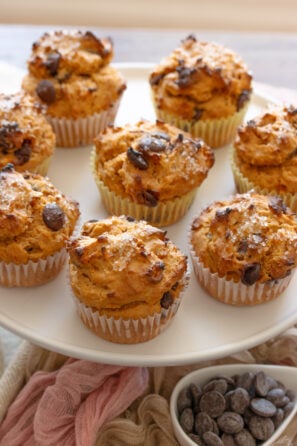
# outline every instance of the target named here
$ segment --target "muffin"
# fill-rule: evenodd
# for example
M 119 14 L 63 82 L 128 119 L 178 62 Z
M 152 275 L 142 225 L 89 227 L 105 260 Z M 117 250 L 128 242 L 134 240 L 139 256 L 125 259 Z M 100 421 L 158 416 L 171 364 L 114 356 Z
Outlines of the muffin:
M 279 195 L 283 200 L 293 211 L 297 212 L 297 109 L 292 106 L 287 107 L 274 107 L 269 110 L 262 111 L 262 114 L 254 118 L 238 128 L 237 134 L 231 152 L 231 164 L 235 182 L 238 192 L 243 193 L 251 189 L 255 190 L 262 194 Z
M 201 137 L 212 147 L 222 146 L 230 142 L 234 137 L 237 126 L 242 122 L 248 107 L 252 91 L 252 77 L 241 57 L 232 51 L 216 43 L 197 40 L 194 35 L 189 35 L 172 53 L 157 65 L 150 74 L 149 78 L 155 110 L 158 118 L 173 124 L 182 129 L 189 132 L 195 137 Z
M 123 92 L 126 87 L 126 83 L 119 71 L 110 65 L 113 55 L 113 44 L 110 38 L 99 39 L 91 31 L 70 30 L 72 31 L 56 31 L 49 33 L 44 33 L 38 41 L 33 44 L 31 56 L 28 61 L 28 72 L 24 78 L 22 84 L 23 88 L 34 96 L 37 101 L 46 106 L 47 118 L 52 125 L 56 134 L 58 146 L 68 147 L 91 144 L 98 132 L 114 121 Z
M 55 150 L 56 139 L 53 130 L 43 114 L 43 107 L 39 104 L 27 93 L 22 91 L 17 93 L 8 95 L 0 94 L 0 169 L 12 162 L 18 172 L 23 172 L 27 170 L 44 175 L 47 173 L 49 165 Z
M 89 221 L 84 224 L 79 235 L 68 242 L 70 283 L 73 293 L 78 313 L 84 324 L 96 334 L 106 340 L 117 343 L 133 344 L 150 340 L 159 334 L 169 323 L 177 311 L 181 298 L 181 294 L 187 282 L 187 260 L 184 254 L 167 238 L 165 232 L 142 221 L 137 221 L 125 216 L 113 216 L 106 219 Z
M 95 139 L 95 147 L 92 157 L 92 165 L 93 173 L 105 207 L 110 214 L 119 215 L 123 214 L 130 215 L 139 220 L 143 219 L 157 226 L 164 226 L 172 224 L 181 218 L 187 211 L 194 199 L 197 189 L 207 176 L 209 169 L 214 165 L 214 158 L 213 151 L 200 139 L 193 139 L 191 135 L 171 125 L 158 121 L 154 123 L 142 120 L 134 124 L 128 124 L 122 127 L 109 127 Z
M 12 165 L 8 165 L 0 171 L 0 285 L 9 286 L 34 286 L 43 284 L 51 280 L 59 273 L 65 262 L 66 256 L 65 242 L 73 232 L 79 215 L 78 204 L 58 191 L 47 178 L 35 173 L 27 172 L 16 172 Z
M 254 192 L 243 194 L 238 194 L 227 200 L 216 201 L 201 211 L 200 215 L 193 220 L 190 232 L 190 241 L 191 253 L 194 269 L 199 282 L 211 296 L 227 304 L 240 305 L 253 305 L 269 301 L 277 297 L 287 288 L 297 264 L 297 223 L 296 216 L 283 202 L 279 197 L 261 195 Z

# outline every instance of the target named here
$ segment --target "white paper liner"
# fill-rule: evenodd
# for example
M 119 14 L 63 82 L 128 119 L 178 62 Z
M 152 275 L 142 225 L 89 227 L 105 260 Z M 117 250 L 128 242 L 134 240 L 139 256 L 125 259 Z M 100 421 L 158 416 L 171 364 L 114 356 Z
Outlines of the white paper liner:
M 169 113 L 158 108 L 153 97 L 153 102 L 157 118 L 165 122 L 172 124 L 181 129 L 192 134 L 196 138 L 201 138 L 209 145 L 213 148 L 221 147 L 231 142 L 235 136 L 237 127 L 242 123 L 250 102 L 248 100 L 242 109 L 229 117 L 226 117 L 218 119 L 213 119 L 194 121 L 183 119 Z
M 19 265 L 11 263 L 0 262 L 0 284 L 9 287 L 19 287 L 23 286 L 25 287 L 36 286 L 44 284 L 55 278 L 62 268 L 66 260 L 67 255 L 65 247 L 58 252 L 44 259 L 41 259 L 36 262 L 30 261 L 26 264 L 21 264 Z
M 86 305 L 76 297 L 72 291 L 70 277 L 68 273 L 68 285 L 78 314 L 83 323 L 98 336 L 108 341 L 123 344 L 134 344 L 148 341 L 158 335 L 168 326 L 178 309 L 182 300 L 190 279 L 190 274 L 189 263 L 187 260 L 187 270 L 182 280 L 182 287 L 179 296 L 175 298 L 173 302 L 168 309 L 161 308 L 161 312 L 141 318 L 129 319 L 109 317 L 105 315 L 100 315 L 99 311 Z
M 224 303 L 239 306 L 255 305 L 270 301 L 278 297 L 288 286 L 292 278 L 293 273 L 284 278 L 269 282 L 270 283 L 256 283 L 250 286 L 246 285 L 241 282 L 237 283 L 231 280 L 227 280 L 221 277 L 216 273 L 212 273 L 209 269 L 204 266 L 191 247 L 190 254 L 195 274 L 202 287 L 212 296 Z
M 195 198 L 198 188 L 194 189 L 183 196 L 164 202 L 159 202 L 156 206 L 152 207 L 144 205 L 134 202 L 130 199 L 121 197 L 109 189 L 99 178 L 95 170 L 95 149 L 93 149 L 91 156 L 91 167 L 96 184 L 101 196 L 103 204 L 106 210 L 112 215 L 120 216 L 121 215 L 127 215 L 139 220 L 144 220 L 156 226 L 160 226 L 161 227 L 173 224 L 182 218 L 187 212 L 191 206 Z
M 110 108 L 99 113 L 96 113 L 90 116 L 76 119 L 56 118 L 48 115 L 46 116 L 50 124 L 51 124 L 56 135 L 56 145 L 59 147 L 72 147 L 88 145 L 93 143 L 94 138 L 110 124 L 113 124 L 119 107 L 121 98 L 119 98 Z
M 297 193 L 293 194 L 292 193 L 278 192 L 274 190 L 270 190 L 262 188 L 258 186 L 252 182 L 242 174 L 236 164 L 234 157 L 234 150 L 231 146 L 230 155 L 230 160 L 231 168 L 233 175 L 234 181 L 236 188 L 239 193 L 245 193 L 251 190 L 253 190 L 258 193 L 265 195 L 274 195 L 279 196 L 288 207 L 295 212 L 297 211 Z
M 85 325 L 97 334 L 104 339 L 114 342 L 126 344 L 132 344 L 140 342 L 145 342 L 155 337 L 165 329 L 177 311 L 181 301 L 180 297 L 174 300 L 174 303 L 167 310 L 162 308 L 161 313 L 156 313 L 145 318 L 133 319 L 128 319 L 109 317 L 100 315 L 98 311 L 86 306 L 76 298 L 74 296 L 74 299 L 79 316 Z

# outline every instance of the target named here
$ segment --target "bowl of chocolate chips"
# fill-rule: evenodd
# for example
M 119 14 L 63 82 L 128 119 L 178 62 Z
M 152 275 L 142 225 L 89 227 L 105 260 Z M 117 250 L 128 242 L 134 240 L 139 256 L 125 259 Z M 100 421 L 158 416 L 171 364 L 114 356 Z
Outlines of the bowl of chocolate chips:
M 207 367 L 192 372 L 184 376 L 176 385 L 172 393 L 170 403 L 170 411 L 175 435 L 181 446 L 256 446 L 260 445 L 265 446 L 272 445 L 288 425 L 297 411 L 297 368 L 286 366 L 280 366 L 256 364 L 232 364 Z

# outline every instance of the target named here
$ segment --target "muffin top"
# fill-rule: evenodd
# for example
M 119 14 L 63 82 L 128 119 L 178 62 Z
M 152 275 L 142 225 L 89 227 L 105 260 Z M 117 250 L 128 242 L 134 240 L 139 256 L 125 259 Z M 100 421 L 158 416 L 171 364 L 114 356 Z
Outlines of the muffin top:
M 234 142 L 234 146 L 236 157 L 236 163 L 243 174 L 255 184 L 265 189 L 282 192 L 297 193 L 297 187 L 297 109 L 291 105 L 287 107 L 275 107 L 262 113 L 261 115 L 254 118 L 238 128 L 236 137 Z
M 111 38 L 98 38 L 90 31 L 83 32 L 78 30 L 71 30 L 69 31 L 61 30 L 48 33 L 44 33 L 39 40 L 33 43 L 31 55 L 27 63 L 29 72 L 35 77 L 42 79 L 46 79 L 49 77 L 54 77 L 59 80 L 63 81 L 74 73 L 80 75 L 87 75 L 97 71 L 103 66 L 108 64 L 113 57 L 113 44 Z
M 182 196 L 199 186 L 206 177 L 209 170 L 214 164 L 214 158 L 213 151 L 200 139 L 193 139 L 190 135 L 171 125 L 158 121 L 154 123 L 142 120 L 134 124 L 129 124 L 123 127 L 109 127 L 95 139 L 96 152 L 95 157 L 95 171 L 107 187 L 121 197 L 127 197 L 135 202 L 149 206 L 155 206 L 159 203 Z
M 21 173 L 14 170 L 13 165 L 8 165 L 0 171 L 0 259 L 6 263 L 25 264 L 30 260 L 36 261 L 53 254 L 65 246 L 65 242 L 72 233 L 79 215 L 78 203 L 68 198 L 56 189 L 48 179 L 40 175 L 28 172 Z
M 190 35 L 167 57 L 154 69 L 149 78 L 157 107 L 169 113 L 182 118 L 193 121 L 217 118 L 228 117 L 241 109 L 249 99 L 252 89 L 252 77 L 241 57 L 232 51 L 216 43 L 200 41 L 194 36 Z
M 160 312 L 162 307 L 167 309 L 179 295 L 185 284 L 185 277 L 187 266 L 187 259 L 173 243 L 166 238 L 166 232 L 150 225 L 143 221 L 137 221 L 123 216 L 117 217 L 113 216 L 99 221 L 94 220 L 86 222 L 82 228 L 80 236 L 70 239 L 68 246 L 70 266 L 70 280 L 74 293 L 84 304 L 111 316 L 120 317 L 144 317 L 155 312 Z
M 228 200 L 217 201 L 206 207 L 192 223 L 190 238 L 193 251 L 201 261 L 205 267 L 209 268 L 212 273 L 218 273 L 219 276 L 249 285 L 256 283 L 264 283 L 282 278 L 290 274 L 297 264 L 297 222 L 295 214 L 287 208 L 279 197 L 265 196 L 251 192 L 246 194 L 238 194 Z
M 51 33 L 45 33 L 32 47 L 32 53 L 28 61 L 28 74 L 23 78 L 22 87 L 36 98 L 41 104 L 45 105 L 47 114 L 54 117 L 75 119 L 88 116 L 108 109 L 116 103 L 126 88 L 126 83 L 122 75 L 116 68 L 109 65 L 113 55 L 113 44 L 110 38 L 99 39 L 89 31 L 56 31 Z
M 33 170 L 45 159 L 49 157 L 54 153 L 56 138 L 54 132 L 44 116 L 42 107 L 27 93 L 22 91 L 17 93 L 8 95 L 0 94 L 0 169 L 9 163 L 13 163 L 17 171 Z

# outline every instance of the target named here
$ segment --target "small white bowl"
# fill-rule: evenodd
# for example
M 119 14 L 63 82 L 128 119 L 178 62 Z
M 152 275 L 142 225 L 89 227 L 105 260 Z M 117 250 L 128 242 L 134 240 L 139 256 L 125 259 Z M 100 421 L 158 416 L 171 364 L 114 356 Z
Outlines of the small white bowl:
M 293 367 L 256 364 L 233 364 L 229 365 L 212 366 L 196 370 L 184 376 L 176 385 L 172 393 L 170 401 L 170 411 L 174 432 L 181 446 L 197 446 L 183 430 L 178 421 L 177 399 L 182 389 L 188 387 L 190 383 L 198 384 L 201 386 L 213 377 L 219 375 L 232 376 L 236 374 L 241 374 L 248 372 L 262 371 L 279 381 L 283 383 L 286 388 L 292 390 L 297 396 L 297 368 Z M 297 401 L 295 398 L 295 407 L 274 433 L 266 442 L 262 443 L 262 446 L 269 446 L 276 440 L 288 425 L 294 416 L 297 410 Z

